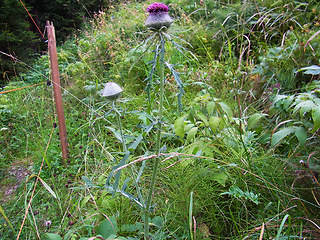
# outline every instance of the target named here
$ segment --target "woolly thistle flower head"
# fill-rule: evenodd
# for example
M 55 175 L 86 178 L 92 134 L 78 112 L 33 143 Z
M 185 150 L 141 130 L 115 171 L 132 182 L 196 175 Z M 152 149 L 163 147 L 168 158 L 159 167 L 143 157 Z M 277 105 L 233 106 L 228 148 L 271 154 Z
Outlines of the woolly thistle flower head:
M 102 92 L 102 96 L 108 98 L 106 99 L 114 100 L 118 98 L 123 90 L 121 88 L 119 85 L 113 82 L 107 82 Z
M 173 20 L 168 14 L 169 8 L 168 6 L 162 3 L 158 3 L 156 2 L 147 7 L 147 11 L 149 15 L 145 22 L 145 26 L 146 26 L 152 30 L 159 31 L 165 30 L 172 24 Z
M 164 12 L 168 12 L 169 11 L 169 7 L 166 5 L 162 3 L 156 3 L 158 2 L 154 3 L 149 6 L 148 5 L 147 12 L 152 13 Z

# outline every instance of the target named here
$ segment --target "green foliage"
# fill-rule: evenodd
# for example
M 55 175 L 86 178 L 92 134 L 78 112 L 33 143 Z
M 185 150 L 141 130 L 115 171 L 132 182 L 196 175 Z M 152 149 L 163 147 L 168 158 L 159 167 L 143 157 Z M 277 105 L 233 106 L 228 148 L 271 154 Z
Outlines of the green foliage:
M 310 84 L 305 87 L 310 91 L 292 95 L 279 95 L 275 96 L 273 103 L 274 107 L 279 111 L 281 111 L 283 115 L 292 117 L 284 120 L 282 124 L 281 122 L 278 126 L 285 124 L 287 126 L 279 130 L 273 134 L 271 143 L 272 147 L 278 144 L 288 136 L 293 133 L 294 133 L 301 147 L 303 147 L 308 140 L 312 142 L 308 144 L 313 144 L 319 141 L 314 138 L 310 138 L 310 136 L 317 132 L 320 127 L 320 100 L 318 97 L 318 89 L 319 85 L 318 80 Z M 273 130 L 276 131 L 277 129 Z
M 20 238 L 33 239 L 38 235 L 45 239 L 142 239 L 144 219 L 141 215 L 152 177 L 151 163 L 155 160 L 156 134 L 160 124 L 162 142 L 154 194 L 155 201 L 150 205 L 150 238 L 155 239 L 224 239 L 295 238 L 314 238 L 317 233 L 310 221 L 316 222 L 319 211 L 318 200 L 319 196 L 317 176 L 319 169 L 316 152 L 319 140 L 318 25 L 318 3 L 300 4 L 293 1 L 248 1 L 241 5 L 239 1 L 189 1 L 181 0 L 170 4 L 170 10 L 176 20 L 170 31 L 176 38 L 165 46 L 171 62 L 165 68 L 165 81 L 164 116 L 159 125 L 158 90 L 159 69 L 155 67 L 151 91 L 153 108 L 149 107 L 146 90 L 150 63 L 154 58 L 150 53 L 153 49 L 141 44 L 148 34 L 142 33 L 146 2 L 117 5 L 94 16 L 82 32 L 59 47 L 58 53 L 70 155 L 67 166 L 62 164 L 51 89 L 44 84 L 0 95 L 0 142 L 6 145 L 0 150 L 1 168 L 1 186 L 8 184 L 7 166 L 18 159 L 29 161 L 31 178 L 18 188 L 19 196 L 1 204 L 5 218 L 0 218 L 0 238 L 15 239 L 25 212 L 25 207 L 31 199 L 31 205 Z M 34 71 L 19 75 L 20 79 L 31 84 L 46 81 L 49 73 L 48 56 L 42 56 L 33 67 Z M 114 105 L 102 98 L 99 92 L 107 81 L 116 81 L 124 90 L 123 95 Z M 176 97 L 183 83 L 185 94 L 181 97 L 182 107 L 178 112 Z M 15 82 L 4 89 L 8 90 L 24 86 L 24 82 Z M 66 1 L 70 10 L 81 2 Z M 35 178 L 39 180 L 34 196 L 31 195 Z M 192 51 L 200 62 L 193 61 Z M 41 167 L 40 178 L 35 177 Z M 177 42 L 181 51 L 175 51 Z
M 228 189 L 230 190 L 221 194 L 222 195 L 230 195 L 239 199 L 243 198 L 247 200 L 251 200 L 253 202 L 258 205 L 259 204 L 258 195 L 250 191 L 251 192 L 245 191 L 245 192 L 241 190 L 238 186 L 232 186 Z
M 39 44 L 39 40 L 36 39 L 36 34 L 29 30 L 31 25 L 28 21 L 25 20 L 27 15 L 23 7 L 19 1 L 9 0 L 1 0 L 0 3 L 0 47 L 1 51 L 14 57 L 12 58 L 1 53 L 0 56 L 0 86 L 3 86 L 5 82 L 8 82 L 10 76 L 14 75 L 18 72 L 22 70 L 22 66 L 16 63 L 15 57 L 30 64 L 30 59 L 34 53 L 33 48 L 37 49 L 37 44 Z

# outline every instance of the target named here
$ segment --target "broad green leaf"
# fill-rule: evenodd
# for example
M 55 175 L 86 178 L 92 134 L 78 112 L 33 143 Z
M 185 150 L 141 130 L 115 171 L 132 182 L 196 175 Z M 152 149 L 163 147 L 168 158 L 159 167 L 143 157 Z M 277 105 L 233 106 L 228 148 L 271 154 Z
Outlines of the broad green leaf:
M 231 109 L 228 105 L 223 102 L 219 102 L 219 104 L 222 109 L 227 115 L 229 118 L 232 117 L 233 114 Z
M 195 125 L 191 123 L 192 124 L 187 124 L 184 129 L 185 132 L 188 132 L 191 128 L 195 126 Z
M 274 106 L 277 102 L 283 100 L 281 99 L 286 99 L 287 97 L 287 95 L 276 95 L 273 100 L 273 102 Z
M 103 240 L 105 239 L 100 236 L 97 236 L 93 237 L 87 238 L 89 237 L 83 237 L 78 240 L 99 240 L 97 239 L 102 240 Z
M 228 175 L 224 172 L 219 172 L 221 173 L 217 173 L 212 176 L 212 179 L 216 181 L 224 187 L 225 187 L 225 184 L 228 178 Z
M 301 146 L 305 146 L 303 145 L 306 143 L 307 137 L 307 132 L 304 127 L 297 127 L 295 131 L 295 134 L 297 138 L 298 139 Z
M 161 228 L 163 225 L 163 219 L 159 216 L 155 216 L 155 217 L 151 219 L 150 224 L 159 228 Z
M 187 141 L 190 141 L 188 142 L 192 141 L 195 137 L 197 133 L 198 129 L 198 127 L 195 127 L 191 128 L 189 132 L 187 134 Z
M 271 147 L 273 147 L 279 143 L 282 139 L 294 132 L 295 132 L 296 127 L 286 127 L 288 128 L 284 128 L 280 130 L 272 135 L 271 143 Z
M 113 235 L 116 235 L 117 231 L 117 225 L 116 221 L 115 216 L 112 216 L 108 219 L 106 219 L 101 222 L 96 228 L 97 234 L 99 234 L 104 238 L 106 239 Z
M 221 118 L 213 116 L 212 115 L 209 119 L 209 125 L 212 131 L 212 132 L 216 132 L 217 128 L 218 128 L 221 121 Z
M 196 117 L 202 121 L 205 125 L 206 126 L 210 125 L 208 123 L 207 117 L 201 112 L 197 112 L 196 115 Z
M 117 239 L 117 235 L 115 234 L 110 235 L 107 239 L 104 240 L 116 240 Z
M 313 101 L 311 100 L 306 100 L 308 101 L 303 101 L 296 105 L 293 112 L 295 114 L 300 108 L 300 116 L 303 117 L 305 113 L 310 112 L 315 105 Z
M 320 107 L 319 105 L 315 105 L 317 106 L 312 109 L 312 114 L 313 124 L 314 126 L 312 132 L 313 132 L 317 131 L 320 127 Z
M 229 123 L 229 119 L 227 115 L 223 115 L 221 118 L 220 124 L 219 125 L 219 129 L 224 129 Z
M 121 230 L 125 232 L 135 232 L 139 230 L 142 230 L 144 225 L 142 224 L 144 223 L 138 222 L 134 223 L 136 224 L 126 224 L 121 227 Z
M 294 99 L 294 96 L 288 96 L 287 98 L 283 100 L 283 107 L 285 110 L 289 110 L 289 108 L 291 105 Z
M 59 234 L 49 233 L 45 233 L 42 238 L 44 240 L 62 240 L 61 236 Z
M 299 69 L 298 71 L 305 71 L 304 74 L 319 75 L 320 73 L 320 66 L 314 65 L 311 66 Z
M 206 107 L 208 112 L 208 114 L 212 114 L 213 110 L 214 111 L 216 103 L 215 105 L 215 102 L 209 102 Z
M 268 114 L 256 113 L 252 115 L 249 118 L 247 123 L 248 129 L 250 129 L 254 128 L 259 121 L 263 116 L 267 115 Z
M 174 128 L 175 134 L 181 137 L 182 138 L 183 138 L 185 133 L 184 128 L 184 122 L 185 116 L 181 116 L 183 117 L 180 117 L 176 120 L 174 124 Z

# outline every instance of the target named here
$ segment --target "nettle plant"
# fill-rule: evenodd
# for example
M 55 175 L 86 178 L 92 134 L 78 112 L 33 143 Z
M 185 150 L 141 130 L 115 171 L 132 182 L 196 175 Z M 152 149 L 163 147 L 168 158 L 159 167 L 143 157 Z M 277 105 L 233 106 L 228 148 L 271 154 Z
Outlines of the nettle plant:
M 305 86 L 306 91 L 292 95 L 276 95 L 273 101 L 273 107 L 291 118 L 278 123 L 273 132 L 271 140 L 271 146 L 274 147 L 286 142 L 289 136 L 294 136 L 298 141 L 300 146 L 303 147 L 308 141 L 310 144 L 319 143 L 319 138 L 318 131 L 320 127 L 320 100 L 319 96 L 320 82 L 319 80 L 315 80 Z M 304 71 L 305 74 L 310 74 L 318 77 L 320 73 L 320 66 L 311 66 L 298 70 L 300 71 Z

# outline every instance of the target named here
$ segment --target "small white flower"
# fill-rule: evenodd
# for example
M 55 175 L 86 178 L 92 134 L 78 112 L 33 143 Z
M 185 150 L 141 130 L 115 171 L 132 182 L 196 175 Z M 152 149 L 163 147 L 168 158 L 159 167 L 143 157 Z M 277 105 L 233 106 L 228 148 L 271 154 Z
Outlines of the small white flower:
M 49 227 L 51 226 L 52 222 L 50 221 L 45 221 L 44 224 L 44 226 Z

